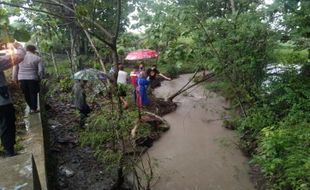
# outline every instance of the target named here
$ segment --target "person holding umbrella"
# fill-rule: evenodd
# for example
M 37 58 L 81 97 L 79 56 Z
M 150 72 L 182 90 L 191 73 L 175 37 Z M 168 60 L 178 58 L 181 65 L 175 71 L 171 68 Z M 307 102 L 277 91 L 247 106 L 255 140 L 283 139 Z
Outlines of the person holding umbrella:
M 85 88 L 87 83 L 87 81 L 94 81 L 99 80 L 103 82 L 107 80 L 108 76 L 104 73 L 101 71 L 95 69 L 89 68 L 78 71 L 74 74 L 73 78 L 75 81 L 75 83 L 73 87 L 73 102 L 77 110 L 79 111 L 80 115 L 80 127 L 83 128 L 85 124 L 85 121 L 91 111 L 90 107 L 87 103 L 86 98 Z

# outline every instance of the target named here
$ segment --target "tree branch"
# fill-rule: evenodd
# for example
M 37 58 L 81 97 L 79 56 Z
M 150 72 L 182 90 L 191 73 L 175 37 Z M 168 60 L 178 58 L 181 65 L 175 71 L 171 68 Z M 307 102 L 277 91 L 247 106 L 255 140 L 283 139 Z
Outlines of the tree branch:
M 105 74 L 107 73 L 105 64 L 104 63 L 102 60 L 102 58 L 99 53 L 92 40 L 88 32 L 84 29 L 83 30 L 87 37 L 89 42 L 90 42 L 91 46 L 93 49 L 100 63 Z M 107 79 L 108 85 L 110 85 L 110 81 L 108 80 Z
M 85 17 L 82 18 L 89 22 L 93 24 L 105 34 L 108 38 L 113 39 L 113 37 L 111 33 L 109 32 L 102 26 L 95 21 L 94 21 L 90 18 L 85 16 Z M 53 1 L 55 3 L 56 3 L 64 7 L 65 8 L 69 11 L 73 13 L 74 13 L 74 15 L 76 14 L 74 10 L 68 6 L 55 0 L 50 0 Z
M 210 38 L 206 29 L 202 23 L 200 19 L 197 15 L 193 14 L 191 14 L 195 17 L 193 18 L 196 18 L 198 22 L 201 27 L 205 32 L 205 34 L 210 41 Z M 207 43 L 211 49 L 212 49 L 219 59 L 220 59 L 220 55 L 216 49 L 211 42 L 209 43 Z
M 168 98 L 168 101 L 172 102 L 173 99 L 177 96 L 181 94 L 191 88 L 205 81 L 210 80 L 215 77 L 215 74 L 214 73 L 210 73 L 208 74 L 202 78 L 202 79 L 187 87 L 182 89 L 183 90 L 180 90 L 176 93 L 172 95 Z
M 33 2 L 43 4 L 56 6 L 63 7 L 61 5 L 49 2 L 45 1 L 32 0 Z
M 0 1 L 0 5 L 3 4 L 1 5 L 6 5 L 11 7 L 15 7 L 23 9 L 32 11 L 37 12 L 43 13 L 54 16 L 54 17 L 63 18 L 75 18 L 73 17 L 64 17 L 58 14 L 56 14 L 46 11 L 39 9 L 32 8 L 28 7 L 26 7 L 19 5 L 11 3 L 4 2 Z
M 106 40 L 101 36 L 93 32 L 89 31 L 87 32 L 89 33 L 98 39 L 103 42 L 108 46 L 111 48 L 113 47 L 112 43 L 111 43 Z
M 119 33 L 120 25 L 120 20 L 122 12 L 121 9 L 121 0 L 117 0 L 117 17 L 116 24 L 115 33 L 113 39 L 113 41 L 116 41 Z M 116 44 L 116 42 L 113 43 Z

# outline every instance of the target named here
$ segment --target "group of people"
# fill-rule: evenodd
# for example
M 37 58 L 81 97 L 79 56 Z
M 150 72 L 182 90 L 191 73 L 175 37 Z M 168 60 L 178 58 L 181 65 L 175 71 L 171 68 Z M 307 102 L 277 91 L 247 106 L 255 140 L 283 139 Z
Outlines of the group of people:
M 124 67 L 121 63 L 118 67 L 118 73 L 117 78 L 118 90 L 117 94 L 121 101 L 124 109 L 128 109 L 128 103 L 126 99 L 127 93 L 126 94 L 127 86 L 130 82 L 133 87 L 134 91 L 133 93 L 135 102 L 138 107 L 141 107 L 150 103 L 147 93 L 148 85 L 152 89 L 160 85 L 157 76 L 160 76 L 167 80 L 172 80 L 168 77 L 159 72 L 155 64 L 150 68 L 146 70 L 143 64 L 138 65 L 140 66 L 135 66 L 128 76 L 128 73 L 124 69 Z M 86 96 L 84 88 L 87 81 L 77 80 L 73 88 L 74 102 L 75 107 L 79 110 L 80 114 L 80 127 L 83 128 L 85 123 L 85 120 L 91 110 L 86 101 Z M 113 76 L 116 69 L 112 67 L 110 71 L 110 75 Z
M 39 91 L 40 84 L 39 82 L 43 77 L 44 70 L 41 58 L 37 55 L 36 51 L 36 47 L 32 45 L 28 45 L 25 50 L 22 45 L 18 43 L 13 43 L 11 49 L 15 51 L 13 51 L 0 56 L 0 127 L 1 143 L 4 148 L 4 156 L 8 157 L 16 155 L 14 148 L 16 136 L 15 115 L 15 111 L 10 94 L 8 88 L 7 83 L 4 72 L 6 70 L 13 67 L 13 78 L 20 87 L 23 93 L 27 104 L 30 108 L 30 113 L 34 113 L 38 111 L 37 98 L 37 94 Z
M 137 105 L 137 106 L 141 107 L 141 106 L 149 104 L 149 100 L 147 94 L 147 86 L 150 86 L 151 89 L 153 89 L 161 84 L 158 80 L 157 76 L 160 76 L 167 80 L 171 80 L 172 79 L 168 77 L 159 72 L 159 71 L 155 65 L 150 66 L 152 67 L 145 70 L 144 64 L 140 64 L 137 68 L 137 65 L 130 73 L 130 79 L 131 83 L 133 86 L 135 91 L 134 93 L 135 97 L 135 101 Z

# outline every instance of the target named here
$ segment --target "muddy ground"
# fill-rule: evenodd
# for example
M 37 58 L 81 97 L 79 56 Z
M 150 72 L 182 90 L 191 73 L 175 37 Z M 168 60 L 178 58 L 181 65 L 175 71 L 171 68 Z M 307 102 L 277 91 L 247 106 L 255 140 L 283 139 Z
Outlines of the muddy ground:
M 60 102 L 56 99 L 49 99 L 48 101 L 48 105 L 47 114 L 49 133 L 50 137 L 49 138 L 50 145 L 49 150 L 49 156 L 48 158 L 50 163 L 50 178 L 52 189 L 58 190 L 81 189 L 108 189 L 112 183 L 112 181 L 104 171 L 104 165 L 96 160 L 92 153 L 94 153 L 92 149 L 88 147 L 80 147 L 78 136 L 79 132 L 78 117 L 71 105 L 67 103 Z
M 93 149 L 89 147 L 81 147 L 79 140 L 79 132 L 84 129 L 79 129 L 79 116 L 73 106 L 68 101 L 61 99 L 61 96 L 47 98 L 46 113 L 47 125 L 49 133 L 49 151 L 48 155 L 49 161 L 49 176 L 51 183 L 52 189 L 59 190 L 97 190 L 111 189 L 116 180 L 111 178 L 111 173 L 106 171 L 106 168 L 104 164 L 96 160 Z M 163 115 L 176 109 L 176 105 L 167 103 L 160 99 L 155 101 L 156 103 L 148 107 L 148 111 L 155 112 L 156 114 Z M 146 139 L 141 139 L 137 142 L 139 145 L 147 148 L 152 146 L 152 142 L 156 140 L 160 137 L 160 133 L 150 134 L 150 138 Z M 131 189 L 129 184 L 125 184 L 123 189 Z M 152 118 L 148 118 L 151 125 L 158 122 L 154 122 Z

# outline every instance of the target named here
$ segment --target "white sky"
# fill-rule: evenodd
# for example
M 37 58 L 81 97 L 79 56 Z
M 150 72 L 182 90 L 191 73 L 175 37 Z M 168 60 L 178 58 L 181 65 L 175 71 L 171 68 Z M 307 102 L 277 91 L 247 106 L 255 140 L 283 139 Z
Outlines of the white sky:
M 269 5 L 273 3 L 273 0 L 265 0 L 265 4 Z

